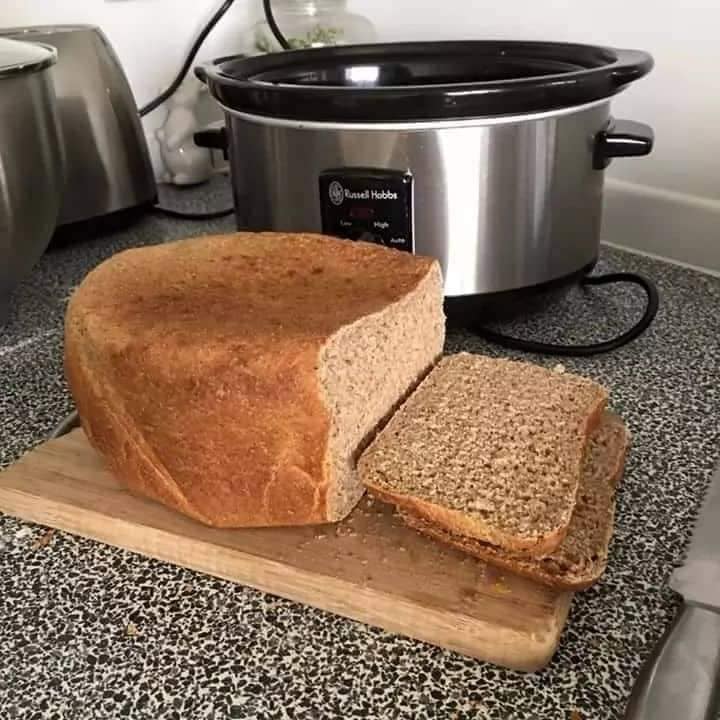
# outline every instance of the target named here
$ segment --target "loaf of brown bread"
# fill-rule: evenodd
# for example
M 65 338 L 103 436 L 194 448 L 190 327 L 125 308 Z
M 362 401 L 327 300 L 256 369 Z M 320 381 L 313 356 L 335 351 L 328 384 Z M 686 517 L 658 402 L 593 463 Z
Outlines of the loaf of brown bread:
M 508 551 L 536 556 L 546 556 L 558 547 L 566 535 L 574 507 L 588 437 L 598 425 L 607 400 L 607 392 L 593 381 L 567 373 L 559 373 L 532 364 L 463 353 L 443 358 L 363 454 L 359 466 L 362 481 L 376 495 L 449 532 L 487 542 Z
M 90 273 L 73 295 L 66 315 L 65 370 L 85 431 L 117 475 L 131 488 L 208 524 L 229 527 L 304 524 L 339 520 L 353 508 L 363 491 L 354 466 L 358 453 L 378 424 L 396 407 L 439 357 L 445 340 L 441 273 L 437 261 L 373 245 L 306 234 L 240 233 L 187 240 L 119 253 Z
M 543 559 L 531 559 L 516 555 L 480 541 L 450 533 L 421 518 L 404 511 L 399 514 L 407 524 L 422 533 L 496 566 L 530 578 L 548 586 L 571 590 L 582 590 L 596 582 L 606 569 L 609 545 L 613 529 L 616 487 L 622 475 L 630 438 L 628 431 L 620 418 L 606 412 L 600 425 L 591 437 L 585 461 L 576 503 L 566 537 L 557 550 Z

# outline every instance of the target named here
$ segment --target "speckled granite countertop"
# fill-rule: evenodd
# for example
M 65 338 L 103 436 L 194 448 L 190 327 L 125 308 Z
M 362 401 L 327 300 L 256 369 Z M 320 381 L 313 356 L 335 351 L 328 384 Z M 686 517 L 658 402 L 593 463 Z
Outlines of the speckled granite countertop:
M 650 275 L 660 286 L 662 305 L 654 325 L 640 340 L 607 356 L 563 361 L 567 367 L 595 378 L 612 388 L 612 405 L 627 420 L 635 439 L 620 494 L 616 530 L 608 572 L 596 587 L 576 597 L 560 648 L 548 669 L 538 674 L 517 674 L 235 585 L 60 533 L 37 548 L 43 529 L 0 515 L 0 717 L 4 718 L 184 718 L 439 718 L 510 720 L 618 719 L 642 662 L 674 614 L 678 601 L 666 585 L 668 574 L 681 555 L 696 510 L 720 452 L 720 281 L 685 269 L 607 249 L 599 269 L 633 269 Z M 91 268 L 118 249 L 233 227 L 231 220 L 194 223 L 149 216 L 130 228 L 48 252 L 15 297 L 9 326 L 0 332 L 0 467 L 7 465 L 40 441 L 72 406 L 61 372 L 61 324 L 66 296 Z M 606 337 L 634 321 L 643 303 L 634 290 L 594 289 L 574 292 L 511 330 L 548 340 L 576 341 Z M 223 203 L 223 187 L 175 194 L 169 199 L 180 204 Z M 468 334 L 451 331 L 447 349 L 504 354 Z M 138 630 L 130 637 L 128 622 Z

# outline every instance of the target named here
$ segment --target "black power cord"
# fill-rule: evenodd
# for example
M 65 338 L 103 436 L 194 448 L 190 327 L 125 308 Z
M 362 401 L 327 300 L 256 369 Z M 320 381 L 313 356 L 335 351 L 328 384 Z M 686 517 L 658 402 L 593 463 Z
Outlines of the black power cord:
M 202 45 L 207 37 L 233 4 L 234 0 L 225 0 L 202 29 L 193 43 L 177 75 L 168 88 L 155 98 L 138 110 L 139 114 L 142 118 L 156 109 L 172 96 L 179 88 L 187 75 Z M 154 212 L 173 218 L 196 220 L 210 220 L 230 216 L 234 211 L 234 207 L 221 210 L 201 213 L 186 213 L 157 205 L 153 207 Z M 280 30 L 274 17 L 270 0 L 262 0 L 267 23 L 280 46 L 285 50 L 290 49 L 290 45 Z
M 154 212 L 172 218 L 198 220 L 211 220 L 226 217 L 234 213 L 234 207 L 214 211 L 200 212 L 185 212 L 176 210 L 169 208 L 157 205 L 150 208 Z
M 201 30 L 192 45 L 190 50 L 183 63 L 180 70 L 168 88 L 155 98 L 139 109 L 139 114 L 142 118 L 159 107 L 163 103 L 171 97 L 177 90 L 185 79 L 200 48 L 209 34 L 230 8 L 235 0 L 225 0 L 220 7 Z
M 139 109 L 139 114 L 142 118 L 156 109 L 172 96 L 178 89 L 186 77 L 202 45 L 207 37 L 233 4 L 235 0 L 225 0 L 201 30 L 192 45 L 177 75 L 168 88 L 155 98 Z M 193 220 L 209 220 L 225 217 L 234 213 L 234 208 L 228 208 L 221 210 L 202 213 L 186 213 L 157 205 L 152 208 L 154 212 L 173 218 Z
M 54 439 L 59 438 L 67 434 L 74 429 L 80 426 L 79 416 L 77 410 L 73 410 L 58 423 L 51 432 L 48 439 Z
M 615 350 L 637 338 L 649 327 L 656 315 L 659 307 L 659 297 L 657 288 L 651 280 L 639 274 L 627 272 L 620 272 L 594 276 L 585 276 L 581 281 L 581 285 L 602 285 L 620 282 L 629 282 L 639 286 L 646 292 L 647 302 L 645 312 L 639 321 L 631 328 L 617 337 L 602 342 L 583 345 L 568 345 L 545 343 L 507 336 L 482 327 L 474 327 L 470 330 L 484 339 L 509 349 L 549 355 L 582 357 L 605 353 Z
M 271 0 L 263 0 L 264 13 L 269 27 L 272 33 L 282 49 L 287 50 L 292 48 L 278 26 L 273 13 L 271 5 Z

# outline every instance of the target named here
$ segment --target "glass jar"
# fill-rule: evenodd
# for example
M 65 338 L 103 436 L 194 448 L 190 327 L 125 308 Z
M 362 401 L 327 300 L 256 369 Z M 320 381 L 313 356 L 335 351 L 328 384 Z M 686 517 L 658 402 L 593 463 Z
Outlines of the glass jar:
M 376 39 L 375 27 L 366 17 L 347 11 L 347 0 L 273 0 L 272 9 L 277 25 L 293 49 L 343 44 L 356 44 L 372 42 Z M 249 31 L 244 50 L 250 54 L 259 54 L 281 50 L 265 19 L 262 7 L 262 2 L 258 2 L 259 10 L 257 16 L 261 18 Z

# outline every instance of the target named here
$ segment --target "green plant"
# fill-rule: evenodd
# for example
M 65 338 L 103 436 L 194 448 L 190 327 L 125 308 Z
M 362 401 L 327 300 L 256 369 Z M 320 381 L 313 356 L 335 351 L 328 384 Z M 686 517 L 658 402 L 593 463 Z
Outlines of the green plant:
M 334 45 L 341 41 L 343 34 L 343 29 L 341 28 L 318 25 L 301 37 L 288 37 L 287 39 L 291 49 L 299 49 L 329 45 Z M 277 46 L 273 43 L 268 35 L 263 32 L 256 35 L 255 48 L 259 53 L 268 53 L 277 50 Z

